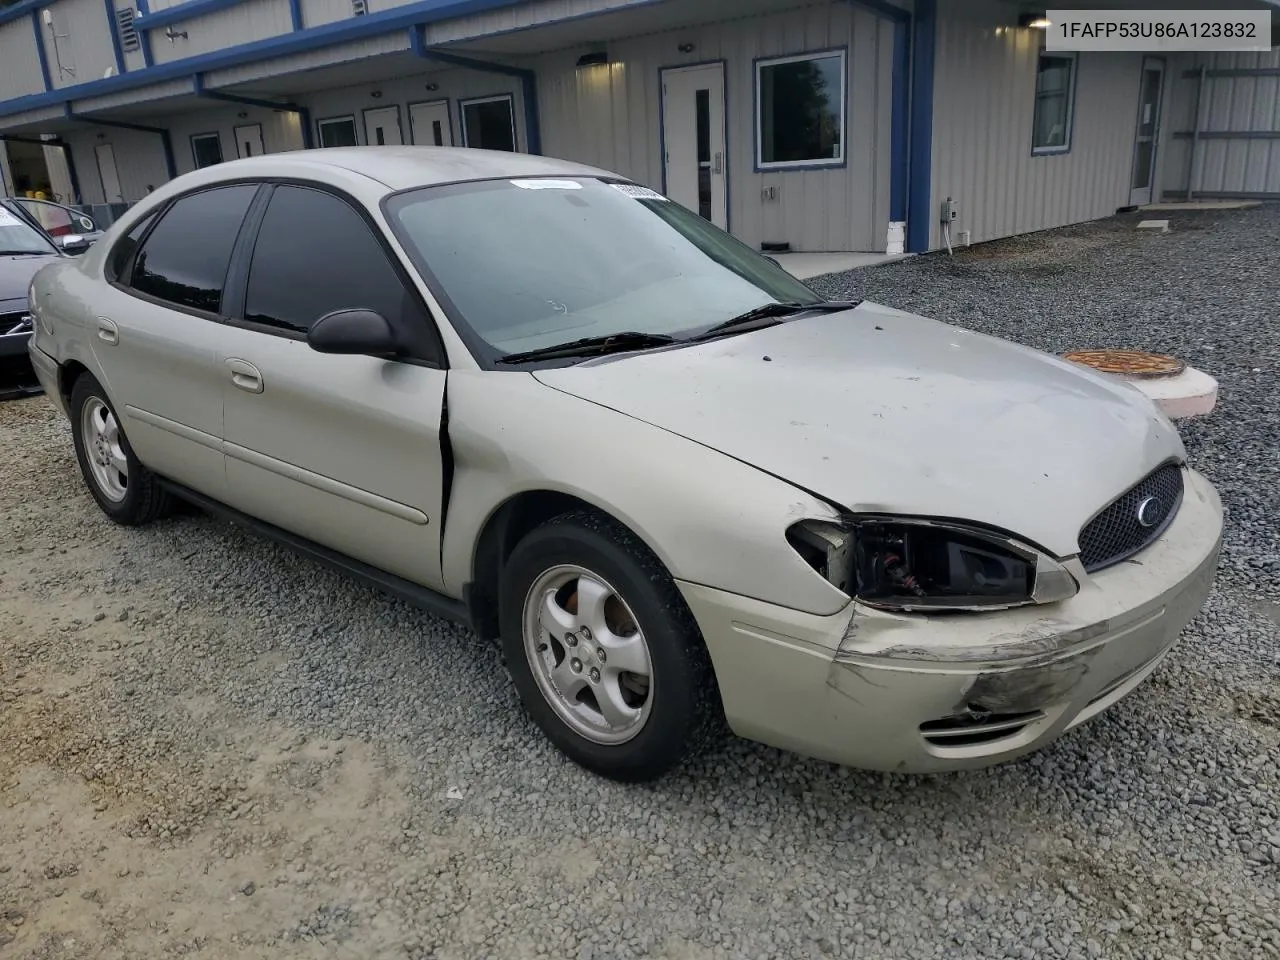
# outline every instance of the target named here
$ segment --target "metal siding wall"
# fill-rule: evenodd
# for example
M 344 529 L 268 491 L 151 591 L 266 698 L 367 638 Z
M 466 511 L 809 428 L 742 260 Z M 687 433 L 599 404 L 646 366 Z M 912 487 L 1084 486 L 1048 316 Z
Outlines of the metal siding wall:
M 193 94 L 193 85 L 190 77 L 157 84 L 143 88 L 72 101 L 71 106 L 73 112 L 86 114 L 165 98 Z M 150 126 L 159 125 L 148 118 L 135 121 Z
M 224 160 L 236 160 L 235 127 L 252 124 L 261 124 L 264 152 L 277 153 L 299 149 L 303 146 L 297 114 L 257 107 L 228 105 L 225 109 L 221 108 L 193 112 L 179 116 L 154 121 L 156 125 L 168 128 L 172 139 L 176 165 L 180 176 L 195 169 L 190 136 L 217 132 L 220 137 Z M 238 117 L 241 112 L 248 115 L 244 118 Z
M 302 17 L 304 25 L 308 28 L 349 18 L 353 16 L 352 0 L 301 0 Z
M 1201 138 L 1192 181 L 1196 194 L 1280 193 L 1280 139 L 1225 139 Z M 1201 131 L 1258 131 L 1280 133 L 1280 76 L 1211 77 L 1206 78 L 1200 114 Z M 1183 70 L 1247 69 L 1280 68 L 1280 48 L 1269 52 L 1204 54 L 1188 55 L 1177 62 L 1172 111 L 1169 116 L 1171 131 L 1190 131 L 1195 128 L 1198 77 L 1182 78 Z M 1166 191 L 1183 194 L 1187 188 L 1192 146 L 1190 138 L 1170 138 L 1161 182 Z
M 652 2 L 652 0 L 538 0 L 532 3 L 526 3 L 427 26 L 427 40 L 429 44 L 445 43 L 526 28 L 559 20 L 589 15 Z M 381 4 L 380 9 L 398 5 L 387 0 L 372 0 Z
M 727 151 L 730 229 L 753 247 L 764 241 L 788 241 L 798 251 L 884 250 L 887 233 L 892 32 L 873 15 L 843 2 L 811 6 L 786 13 L 740 19 L 609 43 L 612 66 L 579 71 L 574 65 L 583 48 L 543 56 L 537 66 L 545 153 L 603 167 L 661 190 L 660 68 L 725 59 Z M 755 173 L 754 59 L 827 49 L 848 46 L 847 167 L 827 170 Z M 762 189 L 777 186 L 777 201 L 762 200 Z M 676 50 L 682 42 L 696 45 L 689 55 Z
M 350 43 L 326 47 L 318 50 L 276 58 L 268 62 L 258 62 L 211 72 L 204 77 L 209 88 L 230 86 L 384 54 L 406 51 L 410 48 L 406 30 L 394 33 L 370 38 Z
M 24 16 L 0 26 L 0 102 L 25 95 L 44 92 L 44 86 L 30 17 Z M 51 61 L 50 72 L 56 71 Z
M 994 0 L 968 0 L 963 7 L 948 4 L 939 8 L 935 84 L 930 247 L 943 245 L 938 214 L 941 202 L 950 196 L 960 205 L 956 231 L 970 230 L 972 243 L 1109 216 L 1128 201 L 1139 89 L 1141 54 L 1079 54 L 1070 153 L 1033 157 L 1031 149 L 1036 69 L 1043 38 L 1040 31 L 1016 28 L 1016 17 Z
M 455 143 L 461 146 L 462 130 L 458 103 L 460 99 L 512 93 L 518 145 L 521 152 L 527 148 L 527 135 L 524 122 L 523 98 L 519 80 L 513 77 L 464 69 L 451 69 L 303 95 L 296 98 L 298 103 L 310 109 L 313 127 L 318 120 L 341 116 L 354 115 L 360 143 L 365 143 L 363 110 L 399 106 L 402 137 L 407 144 L 412 139 L 407 104 L 448 98 Z M 439 85 L 436 91 L 425 90 L 428 83 Z M 382 97 L 375 99 L 371 96 L 373 90 L 382 91 Z
M 53 87 L 60 88 L 101 79 L 109 68 L 115 67 L 112 39 L 103 3 L 99 0 L 63 0 L 47 7 L 53 18 L 53 30 L 44 24 L 42 13 L 40 27 Z M 53 34 L 55 29 L 58 35 L 56 56 Z
M 292 23 L 289 0 L 245 0 L 231 8 L 171 25 L 172 30 L 188 33 L 188 39 L 167 40 L 164 27 L 150 31 L 154 63 L 160 64 L 292 32 Z
M 157 134 L 114 128 L 95 128 L 87 126 L 83 132 L 73 132 L 64 137 L 71 147 L 85 203 L 105 203 L 97 162 L 95 148 L 98 143 L 110 143 L 113 148 L 122 194 L 126 202 L 135 202 L 147 194 L 147 184 L 157 188 L 169 180 L 160 138 Z

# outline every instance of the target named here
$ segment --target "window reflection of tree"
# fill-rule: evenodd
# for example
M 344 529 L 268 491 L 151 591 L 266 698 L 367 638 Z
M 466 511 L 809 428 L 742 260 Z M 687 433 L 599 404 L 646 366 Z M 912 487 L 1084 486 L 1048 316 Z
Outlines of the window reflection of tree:
M 786 162 L 833 158 L 840 136 L 840 116 L 833 105 L 828 76 L 822 66 L 828 61 L 809 60 L 777 65 L 768 68 L 771 78 L 773 134 L 772 140 L 773 156 L 765 159 L 770 162 Z

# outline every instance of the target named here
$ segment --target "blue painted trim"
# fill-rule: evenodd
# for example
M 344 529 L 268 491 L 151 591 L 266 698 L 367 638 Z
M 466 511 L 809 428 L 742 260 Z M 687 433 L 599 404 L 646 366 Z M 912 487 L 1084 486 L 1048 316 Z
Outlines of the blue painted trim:
M 204 86 L 203 74 L 196 74 L 193 78 L 193 90 L 196 95 L 204 98 L 274 110 L 284 110 L 298 115 L 301 135 L 304 149 L 311 149 L 314 143 L 311 125 L 311 118 L 309 109 L 291 102 L 280 102 L 232 94 L 217 90 L 211 90 Z
M 116 16 L 116 9 L 113 0 L 104 0 L 107 22 L 107 27 L 111 40 L 116 70 L 118 74 L 126 73 L 126 66 L 119 31 L 119 26 Z
M 455 130 L 453 119 L 452 101 L 447 97 L 418 101 L 406 103 L 407 118 L 410 129 L 410 144 L 415 145 L 423 145 L 418 143 L 413 123 L 412 111 L 414 106 L 422 106 L 444 104 L 446 109 L 446 117 L 449 129 L 449 140 L 451 145 L 456 144 Z M 424 144 L 433 146 L 435 144 Z
M 43 42 L 39 11 L 34 9 L 29 12 L 34 34 L 35 43 L 44 89 L 47 93 L 53 90 L 47 55 Z
M 396 26 L 408 26 L 415 15 L 420 19 L 424 14 L 432 19 L 445 19 L 479 13 L 527 2 L 527 0 L 419 0 L 410 4 L 352 19 L 361 20 L 385 17 L 394 19 L 393 15 L 398 14 L 406 21 Z M 185 21 L 240 5 L 246 0 L 186 0 L 141 18 L 138 22 L 140 29 L 147 30 Z M 451 11 L 439 16 L 433 16 L 440 10 Z
M 910 68 L 910 20 L 896 20 L 894 27 L 891 104 L 890 187 L 890 222 L 906 222 L 908 205 L 907 198 L 910 175 L 909 140 Z
M 297 31 L 304 29 L 304 21 L 301 0 L 289 0 L 292 30 Z
M 760 174 L 778 174 L 847 168 L 849 149 L 848 137 L 850 128 L 849 117 L 849 89 L 850 61 L 848 44 L 830 48 L 753 58 L 752 63 L 753 172 Z M 817 59 L 839 53 L 843 67 L 841 74 L 841 112 L 842 118 L 841 159 L 837 161 L 817 160 L 785 165 L 774 165 L 762 166 L 762 146 L 759 125 L 760 105 L 760 69 L 762 65 L 799 59 Z
M 314 50 L 409 28 L 415 24 L 433 22 L 510 6 L 525 0 L 418 0 L 377 13 L 350 18 L 153 66 L 119 76 L 78 84 L 41 94 L 28 95 L 0 103 L 0 117 L 89 97 L 119 92 L 192 75 Z M 143 43 L 147 43 L 147 32 L 142 30 Z
M 907 214 L 906 250 L 913 253 L 925 252 L 929 249 L 931 225 L 934 219 L 931 199 L 933 106 L 936 28 L 936 0 L 916 0 L 912 48 L 912 84 L 910 111 L 910 165 Z
M 65 117 L 69 120 L 94 125 L 158 134 L 161 139 L 169 180 L 178 177 L 170 133 L 167 129 L 122 121 L 74 114 L 68 105 L 64 110 Z
M 39 11 L 52 5 L 57 0 L 46 0 L 42 2 L 38 0 L 23 0 L 4 8 L 0 9 L 0 25 L 15 20 L 19 19 L 25 15 L 34 14 L 38 17 Z
M 1039 63 L 1046 57 L 1066 58 L 1072 61 L 1066 130 L 1066 144 L 1061 146 L 1038 148 L 1034 146 L 1035 126 L 1035 112 L 1033 103 L 1032 134 L 1033 138 L 1031 153 L 1032 158 L 1066 155 L 1070 153 L 1073 145 L 1075 113 L 1079 70 L 1079 60 L 1076 51 L 1048 51 L 1041 49 L 1038 55 L 1036 80 L 1038 84 Z
M 302 137 L 304 149 L 312 149 L 316 145 L 311 123 L 311 113 L 309 108 L 303 107 L 299 107 L 298 112 L 301 136 Z
M 730 170 L 730 155 L 728 129 L 729 107 L 728 76 L 727 61 L 723 58 L 659 66 L 658 71 L 659 141 L 660 193 L 667 195 L 667 175 L 665 128 L 665 97 L 663 92 L 664 74 L 668 72 L 707 66 L 717 65 L 721 68 L 724 99 L 725 139 L 724 151 L 725 187 L 725 231 L 731 233 L 732 217 L 732 200 Z
M 462 56 L 430 48 L 425 44 L 425 24 L 416 24 L 409 29 L 410 47 L 415 56 L 477 71 L 495 73 L 520 78 L 525 124 L 526 153 L 541 156 L 542 150 L 536 73 L 532 70 L 502 63 Z M 463 131 L 465 141 L 465 123 Z M 519 144 L 516 136 L 517 149 Z
M 155 12 L 138 17 L 135 24 L 139 30 L 149 30 L 177 23 L 240 5 L 245 0 L 185 0 L 185 1 Z
M 468 140 L 465 112 L 466 106 L 477 103 L 490 102 L 495 102 L 499 100 L 506 100 L 510 103 L 511 126 L 514 147 L 519 151 L 519 142 L 518 131 L 515 123 L 514 98 L 512 93 L 504 91 L 498 93 L 458 99 L 459 116 L 462 136 L 462 146 L 470 147 Z
M 150 40 L 150 36 L 145 30 L 138 30 L 140 45 L 143 58 L 144 68 L 150 68 L 154 65 Z M 136 7 L 138 16 L 145 16 L 149 14 L 149 0 L 136 0 Z

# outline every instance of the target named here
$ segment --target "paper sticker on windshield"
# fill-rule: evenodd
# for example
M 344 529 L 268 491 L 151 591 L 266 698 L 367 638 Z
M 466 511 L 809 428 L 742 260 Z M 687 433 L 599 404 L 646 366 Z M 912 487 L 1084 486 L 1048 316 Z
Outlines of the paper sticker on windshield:
M 0 226 L 20 225 L 20 221 L 7 210 L 0 206 Z
M 611 183 L 610 185 L 616 190 L 626 195 L 634 198 L 644 200 L 667 200 L 668 198 L 652 189 L 634 184 L 624 183 Z
M 579 190 L 583 188 L 580 182 L 569 180 L 541 179 L 514 179 L 509 181 L 514 186 L 524 189 L 535 190 L 551 189 L 566 190 Z

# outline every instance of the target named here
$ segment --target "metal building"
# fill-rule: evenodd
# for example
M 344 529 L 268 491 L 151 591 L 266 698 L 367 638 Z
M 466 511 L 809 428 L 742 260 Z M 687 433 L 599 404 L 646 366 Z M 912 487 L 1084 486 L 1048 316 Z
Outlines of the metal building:
M 772 251 L 896 253 L 985 240 L 1092 219 L 1168 196 L 1280 196 L 1280 54 L 1150 57 L 1137 54 L 1045 54 L 1043 30 L 1021 24 L 1045 7 L 1005 0 L 22 0 L 0 10 L 0 136 L 64 154 L 67 174 L 49 178 L 48 190 L 83 203 L 130 203 L 183 171 L 248 154 L 352 143 L 458 144 L 550 154 L 611 168 L 666 193 L 754 246 Z M 1178 1 L 1091 0 L 1054 6 L 1168 8 Z M 1272 10 L 1276 0 L 1245 0 L 1239 5 Z

